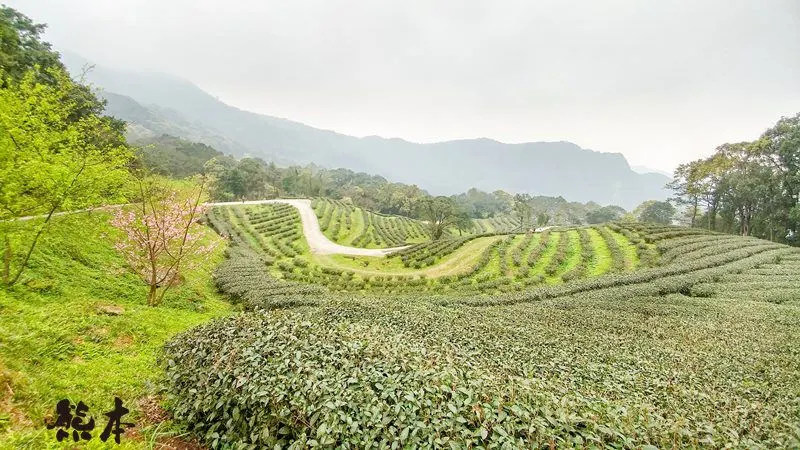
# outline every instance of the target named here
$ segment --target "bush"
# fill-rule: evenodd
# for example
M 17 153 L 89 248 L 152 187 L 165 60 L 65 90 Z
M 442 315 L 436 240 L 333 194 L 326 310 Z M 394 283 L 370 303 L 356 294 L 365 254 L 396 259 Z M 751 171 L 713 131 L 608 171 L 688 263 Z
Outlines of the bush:
M 265 267 L 264 261 L 253 252 L 235 247 L 229 254 L 229 258 L 225 261 L 214 271 L 213 276 L 214 281 L 219 290 L 229 295 L 235 300 L 244 304 L 245 309 L 252 310 L 263 310 L 291 306 L 317 304 L 319 296 L 325 292 L 323 288 L 312 284 L 303 284 L 279 280 L 269 275 Z
M 165 348 L 166 396 L 175 418 L 209 445 L 218 448 L 324 447 L 329 448 L 558 448 L 583 447 L 614 448 L 738 446 L 746 429 L 748 446 L 792 449 L 792 426 L 796 413 L 798 355 L 788 347 L 775 359 L 775 342 L 785 338 L 799 315 L 792 310 L 778 314 L 750 306 L 748 315 L 721 302 L 675 298 L 635 299 L 584 299 L 576 297 L 508 308 L 444 308 L 413 301 L 332 302 L 319 308 L 233 316 L 207 324 L 175 337 Z M 759 390 L 751 387 L 759 379 Z

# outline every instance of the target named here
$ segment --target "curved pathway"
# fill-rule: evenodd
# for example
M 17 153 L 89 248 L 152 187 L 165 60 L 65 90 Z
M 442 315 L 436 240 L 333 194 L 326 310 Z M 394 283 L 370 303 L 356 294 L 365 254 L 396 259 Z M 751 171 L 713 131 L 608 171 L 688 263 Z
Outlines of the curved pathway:
M 323 233 L 320 228 L 318 220 L 309 199 L 275 199 L 271 200 L 262 200 L 250 201 L 206 203 L 207 206 L 234 206 L 279 203 L 291 205 L 298 210 L 301 218 L 303 233 L 312 253 L 321 255 L 338 254 L 356 256 L 364 256 L 383 257 L 390 253 L 409 247 L 410 246 L 376 249 L 370 249 L 344 246 L 331 241 Z

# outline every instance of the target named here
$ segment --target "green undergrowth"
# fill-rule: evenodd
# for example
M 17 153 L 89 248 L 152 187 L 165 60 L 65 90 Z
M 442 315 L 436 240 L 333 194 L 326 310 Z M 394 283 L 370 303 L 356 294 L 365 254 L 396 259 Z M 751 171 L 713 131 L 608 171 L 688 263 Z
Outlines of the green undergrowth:
M 146 306 L 146 288 L 136 275 L 132 274 L 112 246 L 116 231 L 111 228 L 105 213 L 67 215 L 57 219 L 50 233 L 45 235 L 33 255 L 30 268 L 17 285 L 0 292 L 0 448 L 37 448 L 57 447 L 54 430 L 46 430 L 44 419 L 51 416 L 58 400 L 65 398 L 88 405 L 97 422 L 89 447 L 104 447 L 98 437 L 106 422 L 103 413 L 112 409 L 114 396 L 119 396 L 131 413 L 125 417 L 136 423 L 133 433 L 122 435 L 122 448 L 147 448 L 156 438 L 170 436 L 180 432 L 168 423 L 150 423 L 142 412 L 145 399 L 158 398 L 157 384 L 163 373 L 156 360 L 164 342 L 176 334 L 212 318 L 228 314 L 231 307 L 217 295 L 208 274 L 222 259 L 221 247 L 199 267 L 186 275 L 184 283 L 169 290 L 161 307 Z M 210 230 L 206 239 L 219 239 Z

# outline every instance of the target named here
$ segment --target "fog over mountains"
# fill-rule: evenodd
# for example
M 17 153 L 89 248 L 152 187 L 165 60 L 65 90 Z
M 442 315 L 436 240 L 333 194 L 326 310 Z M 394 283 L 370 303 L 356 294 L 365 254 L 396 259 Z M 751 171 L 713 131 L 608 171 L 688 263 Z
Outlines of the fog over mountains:
M 594 201 L 601 204 L 615 204 L 630 210 L 644 200 L 666 198 L 669 194 L 663 187 L 670 179 L 660 173 L 638 173 L 631 168 L 622 154 L 594 152 L 569 142 L 536 142 L 509 144 L 485 138 L 421 144 L 394 138 L 390 139 L 374 136 L 360 138 L 315 128 L 298 122 L 245 111 L 221 102 L 189 81 L 164 74 L 135 72 L 96 66 L 87 74 L 87 79 L 101 90 L 108 103 L 106 112 L 130 123 L 129 133 L 133 139 L 151 135 L 169 134 L 209 145 L 223 152 L 238 156 L 257 156 L 280 165 L 313 163 L 328 168 L 341 167 L 383 176 L 392 181 L 416 184 L 433 194 L 454 194 L 474 187 L 488 191 L 503 189 L 510 192 L 525 192 L 537 195 L 561 196 L 571 201 Z M 89 62 L 77 55 L 63 52 L 63 60 L 73 74 L 81 74 L 81 68 Z

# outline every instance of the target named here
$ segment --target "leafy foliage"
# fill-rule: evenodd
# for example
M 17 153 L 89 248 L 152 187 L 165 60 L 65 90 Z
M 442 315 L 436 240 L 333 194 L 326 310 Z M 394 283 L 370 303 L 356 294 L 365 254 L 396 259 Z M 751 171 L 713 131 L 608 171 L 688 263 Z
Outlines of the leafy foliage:
M 675 213 L 675 209 L 669 202 L 663 201 L 656 201 L 652 200 L 642 203 L 634 212 L 634 213 L 639 221 L 658 224 L 663 224 L 667 225 L 671 224 Z
M 0 88 L 0 183 L 0 220 L 24 216 L 42 214 L 47 218 L 32 229 L 17 228 L 14 232 L 24 234 L 22 251 L 14 251 L 8 238 L 3 244 L 6 250 L 3 282 L 11 285 L 19 280 L 41 235 L 47 231 L 52 216 L 59 211 L 80 209 L 118 201 L 122 198 L 122 187 L 128 176 L 126 165 L 131 156 L 115 123 L 86 110 L 86 99 L 76 97 L 77 85 L 62 71 L 52 67 L 46 71 L 51 83 L 39 82 L 41 71 L 29 70 L 19 82 L 7 77 L 5 88 Z
M 191 142 L 166 135 L 155 138 L 152 138 L 135 142 L 138 147 L 136 154 L 139 164 L 153 173 L 174 178 L 185 178 L 205 172 L 205 164 L 212 158 L 224 157 L 224 155 L 213 148 L 203 144 Z
M 50 44 L 41 40 L 41 36 L 45 29 L 45 24 L 36 24 L 29 18 L 23 14 L 5 5 L 0 5 L 0 65 L 6 73 L 0 82 L 0 88 L 4 87 L 7 82 L 5 76 L 9 76 L 14 80 L 20 80 L 31 69 L 37 66 L 43 70 L 39 75 L 46 80 L 49 75 L 47 69 L 57 69 L 62 72 L 64 68 L 57 53 L 53 51 Z
M 245 446 L 302 448 L 312 446 L 347 448 L 380 447 L 582 447 L 586 446 L 645 447 L 742 446 L 790 447 L 797 442 L 794 400 L 798 395 L 796 352 L 787 352 L 798 335 L 791 331 L 800 321 L 797 309 L 772 309 L 752 302 L 733 309 L 727 302 L 678 298 L 584 300 L 579 297 L 514 306 L 480 309 L 435 307 L 420 301 L 328 301 L 320 307 L 237 316 L 206 325 L 181 335 L 166 346 L 164 362 L 169 382 L 167 391 L 176 416 L 214 448 Z M 785 357 L 774 359 L 776 350 Z
M 800 113 L 790 117 L 784 117 L 753 142 L 728 143 L 719 146 L 712 156 L 681 165 L 676 170 L 670 186 L 675 192 L 677 200 L 687 207 L 687 222 L 692 226 L 701 226 L 711 230 L 728 232 L 747 236 L 751 235 L 796 245 L 800 240 L 800 174 Z

